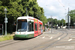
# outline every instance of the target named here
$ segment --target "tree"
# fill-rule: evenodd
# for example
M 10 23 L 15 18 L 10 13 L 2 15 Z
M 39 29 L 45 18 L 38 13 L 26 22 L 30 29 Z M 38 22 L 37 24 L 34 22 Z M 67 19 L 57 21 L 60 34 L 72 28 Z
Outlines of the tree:
M 26 13 L 30 16 L 34 17 L 42 21 L 44 24 L 47 23 L 47 20 L 45 15 L 44 14 L 43 8 L 41 7 L 37 4 L 37 0 L 0 0 L 0 20 L 1 18 L 0 23 L 4 24 L 4 20 L 5 16 L 4 9 L 7 8 L 7 12 L 8 24 L 9 28 L 8 26 L 8 32 L 12 32 L 13 28 L 13 23 L 16 22 L 17 17 L 22 16 L 26 16 Z M 26 9 L 27 7 L 27 11 Z M 11 27 L 12 27 L 12 28 L 11 29 Z
M 65 20 L 63 18 L 61 21 L 61 25 L 65 26 Z
M 64 19 L 60 20 L 55 19 L 51 18 L 53 19 L 49 18 L 47 19 L 49 23 L 50 22 L 52 22 L 52 25 L 55 26 L 58 24 L 60 26 L 62 26 L 62 24 L 65 25 L 65 20 Z M 51 21 L 51 20 L 52 20 L 53 21 Z
M 71 18 L 71 26 L 73 26 L 75 22 L 75 10 L 71 10 L 70 12 L 69 10 L 69 15 Z

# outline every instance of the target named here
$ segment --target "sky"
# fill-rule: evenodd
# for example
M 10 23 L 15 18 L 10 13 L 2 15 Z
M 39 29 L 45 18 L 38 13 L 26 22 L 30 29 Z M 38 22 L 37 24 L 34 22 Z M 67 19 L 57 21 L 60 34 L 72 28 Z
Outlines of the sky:
M 66 16 L 68 12 L 68 8 L 69 8 L 69 12 L 70 11 L 75 9 L 75 0 L 37 0 L 38 5 L 44 9 L 44 13 L 46 17 L 47 18 L 51 18 L 52 15 L 52 18 L 60 20 L 63 19 L 65 19 L 65 15 Z

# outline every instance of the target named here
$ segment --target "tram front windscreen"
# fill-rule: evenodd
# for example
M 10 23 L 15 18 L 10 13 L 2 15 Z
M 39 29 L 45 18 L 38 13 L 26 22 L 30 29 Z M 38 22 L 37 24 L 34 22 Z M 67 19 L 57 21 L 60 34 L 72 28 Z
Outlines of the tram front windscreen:
M 25 19 L 21 19 L 23 20 L 18 20 L 17 23 L 17 30 L 18 32 L 22 32 L 27 31 L 27 20 Z

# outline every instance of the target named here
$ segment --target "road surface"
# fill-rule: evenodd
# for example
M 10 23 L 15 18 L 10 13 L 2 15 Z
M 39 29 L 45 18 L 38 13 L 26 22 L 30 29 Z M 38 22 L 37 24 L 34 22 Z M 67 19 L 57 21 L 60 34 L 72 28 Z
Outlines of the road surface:
M 69 30 L 65 29 L 59 29 L 55 30 L 57 29 L 52 29 L 52 34 L 50 29 L 50 31 L 47 31 L 42 34 L 41 35 L 34 38 L 28 39 L 23 39 L 15 40 L 11 39 L 13 40 L 9 40 L 1 42 L 0 43 L 0 50 L 75 50 L 75 38 L 74 40 L 75 33 L 74 29 Z

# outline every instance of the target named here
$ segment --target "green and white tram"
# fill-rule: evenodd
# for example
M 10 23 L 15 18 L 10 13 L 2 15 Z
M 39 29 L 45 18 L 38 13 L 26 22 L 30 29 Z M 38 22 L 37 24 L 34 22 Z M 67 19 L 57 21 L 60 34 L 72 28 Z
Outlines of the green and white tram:
M 19 17 L 17 18 L 16 31 L 14 37 L 14 39 L 21 38 L 30 38 L 35 37 L 41 34 L 42 32 L 43 34 L 43 25 L 42 21 L 39 20 L 33 17 L 27 16 L 21 16 L 23 17 Z

